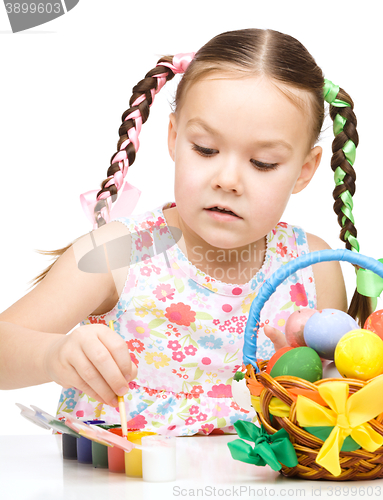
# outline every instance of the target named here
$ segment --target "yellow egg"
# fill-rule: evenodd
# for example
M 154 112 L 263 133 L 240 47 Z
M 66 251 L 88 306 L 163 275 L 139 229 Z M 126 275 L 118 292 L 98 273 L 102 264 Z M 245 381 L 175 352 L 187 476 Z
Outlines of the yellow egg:
M 339 341 L 335 349 L 334 359 L 336 367 L 343 377 L 354 378 L 362 380 L 368 380 L 378 375 L 383 373 L 383 342 L 378 335 L 368 330 L 360 329 L 358 330 L 353 330 L 344 335 Z

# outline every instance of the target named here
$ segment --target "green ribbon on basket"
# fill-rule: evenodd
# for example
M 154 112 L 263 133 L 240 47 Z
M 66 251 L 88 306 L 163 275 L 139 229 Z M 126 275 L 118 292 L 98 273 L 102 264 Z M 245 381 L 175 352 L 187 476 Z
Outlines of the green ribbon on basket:
M 293 446 L 289 438 L 289 435 L 285 429 L 281 429 L 276 433 L 271 435 L 267 433 L 262 424 L 260 428 L 251 422 L 238 420 L 234 426 L 240 438 L 250 441 L 255 443 L 254 448 L 240 439 L 237 439 L 228 443 L 231 454 L 234 459 L 247 463 L 262 466 L 269 465 L 273 470 L 278 471 L 282 468 L 282 464 L 288 467 L 293 467 L 298 465 L 297 455 Z
M 331 433 L 334 428 L 333 426 L 312 426 L 310 427 L 304 427 L 304 430 L 317 437 L 324 441 L 329 437 Z M 345 452 L 354 451 L 362 447 L 352 439 L 351 436 L 347 436 L 344 441 L 341 447 L 340 451 Z

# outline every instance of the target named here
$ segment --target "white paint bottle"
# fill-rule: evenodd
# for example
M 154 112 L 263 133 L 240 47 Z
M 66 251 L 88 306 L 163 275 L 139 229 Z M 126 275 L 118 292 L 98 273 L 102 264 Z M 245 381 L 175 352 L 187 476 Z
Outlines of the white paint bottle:
M 176 481 L 176 438 L 172 436 L 152 435 L 143 437 L 141 442 L 142 446 L 142 468 L 143 480 L 149 482 L 161 482 Z

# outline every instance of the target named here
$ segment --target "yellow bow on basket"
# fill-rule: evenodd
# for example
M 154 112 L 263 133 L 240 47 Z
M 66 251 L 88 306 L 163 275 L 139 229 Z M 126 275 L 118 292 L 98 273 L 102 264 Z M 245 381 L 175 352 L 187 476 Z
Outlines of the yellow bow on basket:
M 345 381 L 335 381 L 323 383 L 317 387 L 321 397 L 327 404 L 329 409 L 304 396 L 298 395 L 296 405 L 296 419 L 299 425 L 305 428 L 327 426 L 334 427 L 322 446 L 315 461 L 336 477 L 340 475 L 342 471 L 339 457 L 339 453 L 345 440 L 349 435 L 362 448 L 370 452 L 374 452 L 383 445 L 383 427 L 379 421 L 368 423 L 383 412 L 383 374 L 368 382 L 360 390 L 349 396 L 349 384 Z

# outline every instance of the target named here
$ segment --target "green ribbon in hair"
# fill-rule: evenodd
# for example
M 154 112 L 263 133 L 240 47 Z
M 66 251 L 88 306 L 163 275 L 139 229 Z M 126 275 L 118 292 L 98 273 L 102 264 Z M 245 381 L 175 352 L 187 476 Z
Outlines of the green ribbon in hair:
M 341 132 L 342 132 L 347 121 L 347 119 L 341 115 L 339 114 L 337 114 L 333 122 L 333 131 L 335 136 L 336 136 Z
M 339 91 L 340 87 L 336 85 L 331 81 L 327 79 L 324 79 L 324 83 L 323 90 L 324 99 L 330 104 L 337 99 L 336 98 L 336 97 Z
M 356 271 L 357 275 L 357 291 L 362 295 L 372 298 L 376 309 L 376 298 L 379 297 L 383 290 L 383 279 L 371 271 L 361 268 Z M 350 107 L 350 104 L 337 98 L 339 87 L 329 80 L 325 78 L 323 90 L 324 99 L 331 105 L 337 107 Z M 352 196 L 348 190 L 340 195 L 343 205 L 341 210 L 344 215 L 342 219 L 342 225 L 344 225 L 347 217 L 354 225 L 354 218 L 352 213 L 353 205 Z M 342 148 L 347 161 L 353 166 L 356 155 L 356 146 L 353 141 L 348 140 Z M 333 123 L 333 129 L 335 137 L 342 132 L 347 121 L 347 119 L 339 114 L 337 114 Z M 359 252 L 360 248 L 358 240 L 347 230 L 344 237 L 350 244 L 353 251 Z M 334 172 L 334 179 L 336 186 L 343 184 L 343 180 L 346 174 L 339 165 Z M 383 263 L 383 259 L 378 260 Z
M 371 271 L 366 269 L 360 268 L 357 272 L 357 289 L 360 294 L 369 297 L 375 298 L 379 297 L 383 290 L 383 278 L 382 278 Z M 382 263 L 383 263 L 383 259 L 377 259 Z
M 354 225 L 354 218 L 352 213 L 353 205 L 353 200 L 351 195 L 348 190 L 339 195 L 344 205 L 341 208 L 342 213 L 343 211 L 344 216 L 342 219 L 342 225 L 344 225 L 347 217 Z M 349 241 L 351 245 L 353 251 L 360 251 L 359 243 L 357 239 L 347 230 L 345 234 L 345 239 Z M 343 184 L 343 180 L 346 174 L 341 167 L 337 167 L 334 173 L 334 179 L 336 186 Z M 351 152 L 347 151 L 348 160 L 352 165 L 356 155 L 352 152 L 352 148 L 350 148 Z M 353 142 L 349 140 L 344 147 L 345 148 L 350 141 L 355 147 Z M 352 157 L 352 153 L 354 156 Z
M 335 107 L 350 107 L 350 104 L 346 102 L 336 98 L 340 88 L 328 79 L 324 79 L 324 83 L 323 90 L 324 99 L 331 105 Z
M 293 467 L 298 465 L 297 455 L 293 446 L 289 438 L 289 435 L 285 429 L 281 429 L 274 434 L 269 435 L 263 426 L 259 427 L 252 423 L 247 421 L 238 420 L 234 426 L 240 438 L 254 442 L 254 447 L 240 439 L 237 439 L 228 443 L 231 454 L 234 459 L 247 463 L 262 466 L 269 465 L 273 470 L 277 471 L 282 468 L 282 464 L 288 467 Z
M 334 84 L 329 80 L 325 78 L 323 90 L 324 99 L 331 105 L 337 107 L 350 107 L 350 104 L 337 98 L 340 87 Z M 348 190 L 340 195 L 340 197 L 343 203 L 341 210 L 344 215 L 342 219 L 342 225 L 343 227 L 348 218 L 354 225 L 354 218 L 352 213 L 353 205 L 352 196 Z M 344 145 L 342 149 L 346 159 L 352 167 L 354 163 L 356 155 L 356 146 L 354 142 L 349 139 Z M 339 114 L 337 114 L 334 120 L 333 127 L 334 135 L 336 136 L 342 132 L 347 121 L 344 117 Z M 344 237 L 350 244 L 353 251 L 359 252 L 360 248 L 358 240 L 347 230 Z M 342 168 L 338 166 L 334 173 L 334 178 L 336 186 L 343 184 L 343 180 L 346 174 Z

